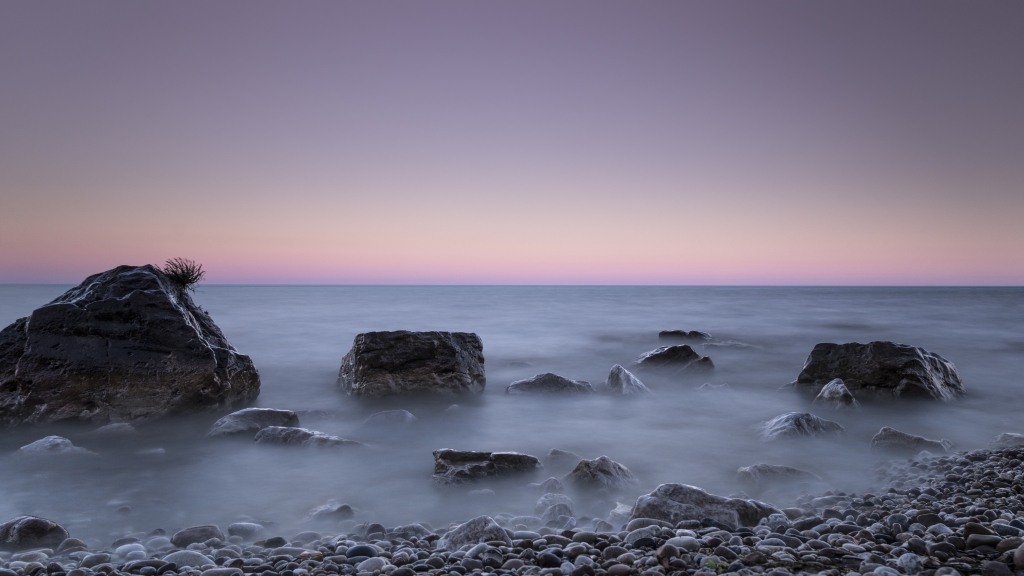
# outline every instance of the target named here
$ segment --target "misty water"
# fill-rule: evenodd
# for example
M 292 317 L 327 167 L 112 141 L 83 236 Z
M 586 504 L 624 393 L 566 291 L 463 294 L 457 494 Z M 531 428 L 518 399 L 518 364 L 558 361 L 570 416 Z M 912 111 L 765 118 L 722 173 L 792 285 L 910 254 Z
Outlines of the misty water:
M 138 424 L 139 435 L 116 440 L 88 436 L 94 425 L 68 424 L 0 430 L 0 520 L 28 513 L 57 520 L 77 536 L 109 540 L 109 535 L 251 519 L 267 523 L 284 536 L 305 528 L 329 532 L 338 527 L 306 520 L 310 509 L 332 499 L 358 508 L 357 521 L 375 521 L 390 526 L 424 520 L 436 527 L 482 514 L 532 515 L 538 494 L 523 488 L 529 482 L 566 474 L 567 468 L 546 469 L 539 476 L 444 490 L 432 485 L 433 449 L 521 451 L 541 458 L 554 447 L 591 459 L 604 454 L 628 467 L 641 482 L 633 492 L 615 495 L 577 496 L 576 516 L 602 516 L 616 501 L 628 503 L 666 481 L 693 484 L 723 496 L 745 489 L 736 479 L 736 468 L 761 462 L 794 466 L 822 475 L 829 487 L 855 492 L 871 486 L 873 465 L 884 457 L 870 449 L 870 438 L 883 426 L 954 442 L 958 450 L 984 447 L 1000 431 L 1024 432 L 1022 378 L 1024 363 L 1024 289 L 1011 288 L 474 287 L 271 287 L 203 286 L 195 296 L 240 352 L 252 356 L 263 386 L 256 406 L 296 410 L 304 427 L 370 444 L 369 448 L 314 449 L 256 446 L 250 438 L 206 439 L 203 434 L 222 412 Z M 335 385 L 340 362 L 358 332 L 402 329 L 476 332 L 484 342 L 487 389 L 478 397 L 408 398 L 368 401 L 347 397 Z M 837 413 L 811 407 L 811 397 L 781 386 L 793 381 L 815 343 L 890 340 L 927 348 L 955 363 L 969 393 L 950 404 L 931 401 L 864 401 L 861 411 Z M 643 397 L 588 396 L 507 396 L 509 382 L 547 372 L 602 385 L 612 364 L 627 365 L 641 353 L 659 346 L 659 330 L 704 330 L 728 346 L 694 346 L 714 360 L 714 372 L 668 377 L 638 374 L 653 392 Z M 789 411 L 809 411 L 842 424 L 848 433 L 840 440 L 759 442 L 756 429 L 760 422 Z M 0 321 L 5 325 L 62 293 L 68 286 L 0 286 Z M 50 434 L 60 434 L 101 456 L 30 461 L 11 456 L 20 446 Z M 410 425 L 385 429 L 366 427 L 366 417 L 385 409 L 407 409 L 419 418 Z M 495 495 L 471 496 L 470 489 L 493 488 Z M 705 383 L 728 383 L 728 388 L 699 389 Z M 455 402 L 460 410 L 442 412 Z

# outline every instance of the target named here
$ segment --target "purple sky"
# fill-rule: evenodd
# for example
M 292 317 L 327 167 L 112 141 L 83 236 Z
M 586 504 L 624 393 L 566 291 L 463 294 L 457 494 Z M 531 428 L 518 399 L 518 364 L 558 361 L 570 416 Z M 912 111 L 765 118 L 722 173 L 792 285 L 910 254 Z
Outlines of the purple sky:
M 887 1 L 881 2 L 88 2 L 0 2 L 0 282 L 73 281 L 118 264 L 157 263 L 176 255 L 204 263 L 211 282 L 752 284 L 1024 284 L 1024 2 Z

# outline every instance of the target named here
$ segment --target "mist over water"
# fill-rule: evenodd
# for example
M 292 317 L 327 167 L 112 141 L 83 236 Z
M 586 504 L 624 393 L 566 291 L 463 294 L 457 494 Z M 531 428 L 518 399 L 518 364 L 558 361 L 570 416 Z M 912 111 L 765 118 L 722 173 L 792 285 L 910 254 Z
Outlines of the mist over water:
M 263 388 L 255 406 L 295 410 L 303 427 L 368 443 L 370 448 L 309 449 L 256 446 L 248 438 L 205 439 L 204 434 L 220 412 L 139 424 L 137 436 L 117 439 L 90 437 L 91 426 L 68 424 L 0 430 L 0 520 L 31 513 L 61 522 L 74 536 L 107 539 L 110 534 L 212 523 L 224 525 L 245 517 L 278 524 L 277 532 L 289 534 L 302 527 L 330 531 L 330 525 L 306 522 L 308 510 L 333 498 L 360 510 L 356 521 L 377 521 L 389 526 L 425 520 L 436 527 L 481 514 L 531 515 L 538 495 L 523 486 L 569 470 L 548 468 L 535 477 L 445 490 L 432 486 L 433 449 L 521 451 L 541 458 L 553 447 L 591 458 L 606 455 L 628 467 L 641 481 L 636 490 L 609 498 L 575 494 L 577 516 L 604 516 L 616 500 L 628 503 L 664 482 L 689 483 L 724 496 L 748 488 L 736 483 L 736 468 L 762 462 L 794 466 L 820 474 L 829 487 L 858 491 L 872 485 L 871 466 L 885 456 L 870 451 L 870 438 L 884 425 L 930 438 L 953 440 L 956 450 L 984 447 L 1000 431 L 1023 432 L 1024 288 L 469 287 L 266 287 L 204 286 L 195 295 L 240 352 L 251 356 L 260 373 Z M 340 362 L 358 332 L 402 329 L 476 332 L 483 339 L 488 385 L 479 397 L 411 398 L 363 401 L 346 397 L 335 385 Z M 924 347 L 955 362 L 969 394 L 953 403 L 862 401 L 860 412 L 837 412 L 811 406 L 811 397 L 780 387 L 794 380 L 815 343 L 888 340 Z M 636 372 L 653 393 L 644 397 L 586 396 L 506 396 L 508 383 L 548 371 L 602 385 L 610 369 L 658 346 L 659 330 L 703 330 L 732 346 L 692 346 L 715 361 L 715 371 L 675 377 Z M 808 411 L 842 424 L 848 432 L 841 440 L 759 442 L 756 427 L 763 421 L 789 411 Z M 60 295 L 67 286 L 0 286 L 0 322 L 5 325 Z M 27 460 L 11 456 L 22 445 L 54 433 L 101 454 L 97 457 Z M 367 428 L 366 417 L 385 409 L 407 409 L 419 419 L 406 427 Z M 493 488 L 495 496 L 469 496 L 470 489 Z M 728 389 L 700 390 L 704 382 L 729 384 Z M 460 410 L 444 412 L 454 402 Z

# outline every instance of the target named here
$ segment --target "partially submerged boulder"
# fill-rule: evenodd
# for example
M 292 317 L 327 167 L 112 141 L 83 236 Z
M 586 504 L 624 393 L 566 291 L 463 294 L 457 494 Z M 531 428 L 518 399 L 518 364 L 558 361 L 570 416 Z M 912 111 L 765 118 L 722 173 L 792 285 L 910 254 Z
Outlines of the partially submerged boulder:
M 62 456 L 97 456 L 96 453 L 81 447 L 74 446 L 70 440 L 59 436 L 48 436 L 24 446 L 15 452 L 15 456 L 31 457 L 57 455 Z
M 883 427 L 872 439 L 872 448 L 896 451 L 913 452 L 924 450 L 939 452 L 947 452 L 953 447 L 953 443 L 947 439 L 933 440 L 903 432 L 890 427 Z
M 737 469 L 737 476 L 739 481 L 758 492 L 777 486 L 811 482 L 821 482 L 822 480 L 817 474 L 787 466 L 760 463 Z
M 761 441 L 772 441 L 787 438 L 812 437 L 836 437 L 845 433 L 845 429 L 838 423 L 821 418 L 809 413 L 792 412 L 783 414 L 761 424 L 759 429 Z
M 412 413 L 406 410 L 388 410 L 373 414 L 367 418 L 363 425 L 375 428 L 379 427 L 383 428 L 408 425 L 418 420 Z
M 535 472 L 544 468 L 537 457 L 515 452 L 494 452 L 462 451 L 450 449 L 442 449 L 433 452 L 435 463 L 433 479 L 435 484 L 445 486 L 463 484 L 483 479 Z
M 566 484 L 571 484 L 581 488 L 619 490 L 631 487 L 638 483 L 636 477 L 623 465 L 613 461 L 606 456 L 602 456 L 593 460 L 581 460 L 574 469 L 562 479 Z
M 9 551 L 17 551 L 38 548 L 49 548 L 56 549 L 63 541 L 69 537 L 67 530 L 55 522 L 34 516 L 21 516 L 0 524 L 0 550 Z
M 617 364 L 612 367 L 606 382 L 607 385 L 613 393 L 623 395 L 633 395 L 651 392 L 639 379 L 620 365 Z
M 835 379 L 842 379 L 847 387 L 854 393 L 897 398 L 930 398 L 947 401 L 957 398 L 966 392 L 959 374 L 954 364 L 938 355 L 921 348 L 885 341 L 876 341 L 865 344 L 857 343 L 836 344 L 832 343 L 820 343 L 814 347 L 794 384 L 798 386 L 814 387 L 823 385 Z
M 548 509 L 556 504 L 561 504 L 567 507 L 571 516 L 572 514 L 573 502 L 569 496 L 559 493 L 545 493 L 537 502 L 535 506 L 535 513 L 539 515 L 543 514 Z
M 674 341 L 708 342 L 714 338 L 708 333 L 702 331 L 692 330 L 688 331 L 684 330 L 667 330 L 658 332 L 659 340 Z
M 583 458 L 577 454 L 569 451 L 561 450 L 553 447 L 547 454 L 544 459 L 545 466 L 556 468 L 562 467 L 567 468 L 575 467 Z
M 350 505 L 341 503 L 335 500 L 329 500 L 328 502 L 312 509 L 309 514 L 310 519 L 339 521 L 351 519 L 355 517 L 355 511 Z
M 589 382 L 576 380 L 571 380 L 552 373 L 545 373 L 526 379 L 513 382 L 506 388 L 506 394 L 578 394 L 593 393 L 595 390 Z
M 186 528 L 175 533 L 170 539 L 171 543 L 175 546 L 180 548 L 184 548 L 191 544 L 204 542 L 212 538 L 216 538 L 223 541 L 225 538 L 219 527 L 215 525 L 200 525 Z
M 266 408 L 246 408 L 227 415 L 217 420 L 206 435 L 210 437 L 247 433 L 254 434 L 263 429 L 270 426 L 287 427 L 299 427 L 299 420 L 296 414 L 289 410 L 282 410 Z
M 271 426 L 262 429 L 256 435 L 254 441 L 258 444 L 299 446 L 312 447 L 366 446 L 358 441 L 349 440 L 319 432 L 297 427 L 287 427 Z
M 995 437 L 992 441 L 993 446 L 997 448 L 1007 448 L 1024 446 L 1024 434 L 1004 432 Z
M 629 519 L 648 518 L 665 521 L 675 524 L 684 520 L 696 520 L 711 519 L 733 528 L 756 526 L 762 519 L 774 514 L 782 514 L 781 510 L 769 504 L 758 501 L 724 497 L 712 495 L 697 487 L 681 484 L 661 484 L 652 493 L 638 497 Z
M 481 516 L 457 526 L 442 536 L 437 542 L 436 548 L 443 551 L 454 552 L 468 544 L 474 545 L 483 542 L 500 541 L 511 547 L 512 543 L 510 538 L 504 529 L 500 526 L 489 516 Z
M 356 336 L 351 350 L 343 357 L 338 383 L 342 390 L 353 396 L 362 397 L 378 397 L 409 393 L 452 394 L 470 394 L 482 392 L 486 384 L 482 341 L 476 334 L 459 332 L 432 332 L 383 331 L 363 333 Z
M 714 364 L 709 357 L 700 355 L 688 345 L 672 345 L 660 347 L 642 354 L 631 365 L 639 369 L 658 369 L 671 372 L 694 371 L 706 371 L 714 368 Z
M 814 399 L 813 404 L 837 410 L 852 409 L 859 408 L 859 403 L 847 387 L 842 379 L 836 378 L 825 385 Z
M 98 274 L 0 332 L 0 424 L 7 426 L 75 419 L 97 422 L 132 421 L 157 418 L 172 413 L 225 408 L 253 400 L 259 395 L 260 378 L 249 357 L 238 353 L 206 312 L 194 304 L 187 291 L 153 266 L 123 266 Z

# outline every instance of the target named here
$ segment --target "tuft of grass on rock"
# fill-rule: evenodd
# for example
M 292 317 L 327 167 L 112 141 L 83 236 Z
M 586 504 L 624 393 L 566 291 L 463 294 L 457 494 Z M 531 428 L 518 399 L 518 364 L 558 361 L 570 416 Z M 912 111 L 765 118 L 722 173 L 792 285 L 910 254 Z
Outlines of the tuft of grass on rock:
M 197 284 L 203 280 L 205 273 L 201 265 L 192 260 L 183 258 L 173 258 L 167 260 L 164 266 L 160 269 L 167 277 L 184 290 L 194 291 Z

